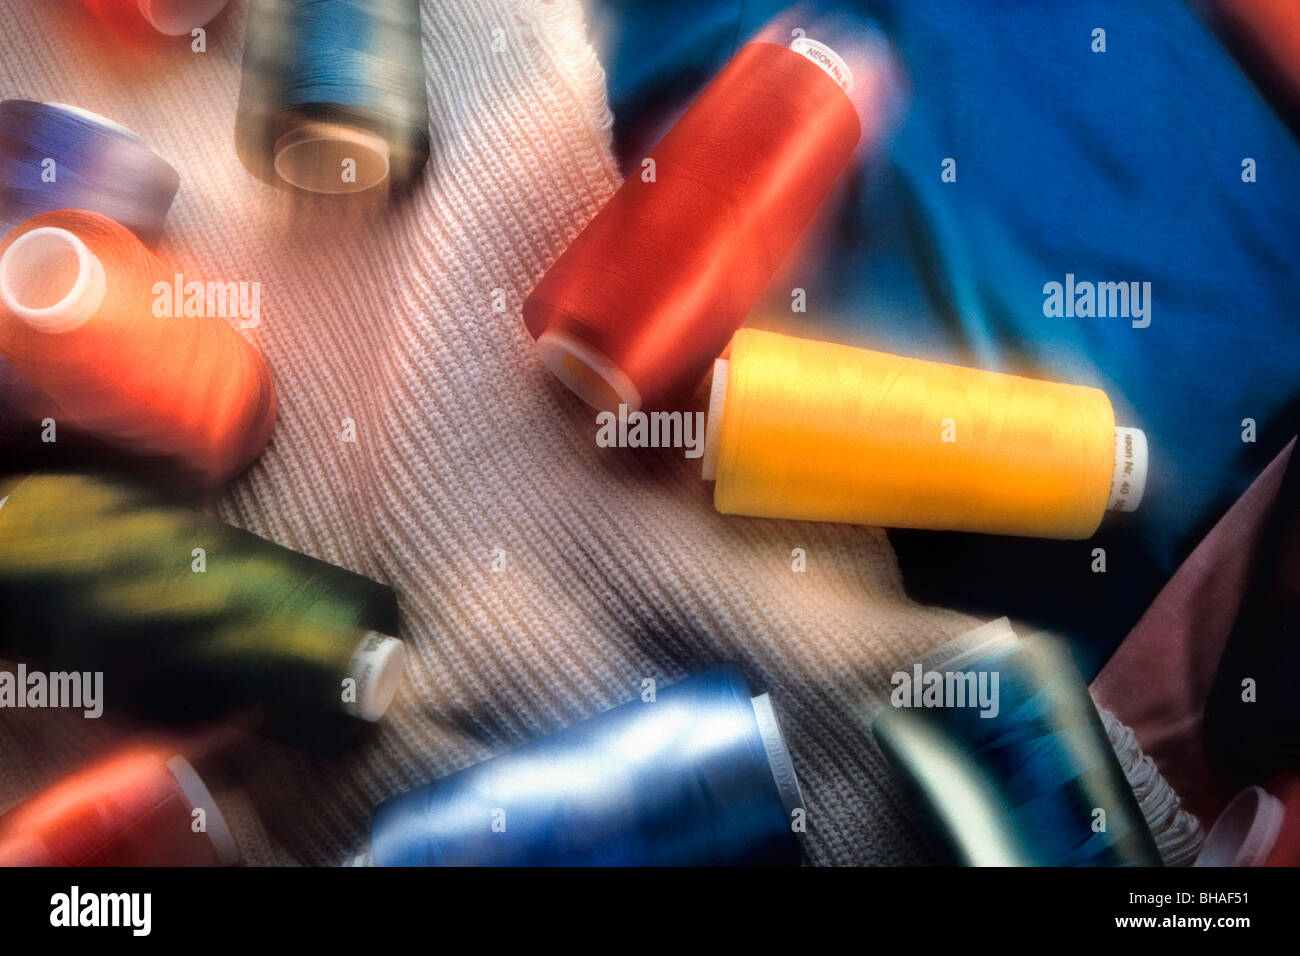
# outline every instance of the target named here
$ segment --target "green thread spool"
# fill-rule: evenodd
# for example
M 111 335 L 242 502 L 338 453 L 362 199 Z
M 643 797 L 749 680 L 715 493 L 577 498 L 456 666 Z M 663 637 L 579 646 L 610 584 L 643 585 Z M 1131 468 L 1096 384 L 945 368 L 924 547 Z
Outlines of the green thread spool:
M 0 654 L 56 670 L 103 671 L 106 704 L 174 724 L 253 712 L 259 729 L 273 736 L 327 751 L 351 742 L 388 707 L 400 679 L 405 649 L 396 634 L 396 600 L 389 588 L 178 505 L 159 492 L 136 484 L 88 476 L 45 474 L 0 483 Z

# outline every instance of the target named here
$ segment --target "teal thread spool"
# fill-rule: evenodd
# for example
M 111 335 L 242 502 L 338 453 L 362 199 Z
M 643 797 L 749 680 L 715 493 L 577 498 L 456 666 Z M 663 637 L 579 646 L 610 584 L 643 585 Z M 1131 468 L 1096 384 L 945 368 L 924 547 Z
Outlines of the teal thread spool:
M 966 865 L 1060 866 L 1161 865 L 1159 853 L 1075 662 L 1064 643 L 1048 633 L 1019 638 L 1004 618 L 967 633 L 913 663 L 924 675 L 941 674 L 947 688 L 948 675 L 976 678 L 975 684 L 952 681 L 952 688 L 977 686 L 980 675 L 999 678 L 989 707 L 925 703 L 884 709 L 871 728 L 882 750 L 909 785 L 931 823 L 938 840 L 954 861 Z
M 243 164 L 262 181 L 320 195 L 361 193 L 387 184 L 397 194 L 414 184 L 429 155 L 430 143 L 418 0 L 254 0 L 249 9 L 236 128 L 236 148 Z
M 259 728 L 279 738 L 329 751 L 348 743 L 387 709 L 400 679 L 405 650 L 396 637 L 396 601 L 389 588 L 172 503 L 164 495 L 136 484 L 81 475 L 39 475 L 0 484 L 0 593 L 0 654 L 56 670 L 103 671 L 106 706 L 173 724 L 253 712 Z

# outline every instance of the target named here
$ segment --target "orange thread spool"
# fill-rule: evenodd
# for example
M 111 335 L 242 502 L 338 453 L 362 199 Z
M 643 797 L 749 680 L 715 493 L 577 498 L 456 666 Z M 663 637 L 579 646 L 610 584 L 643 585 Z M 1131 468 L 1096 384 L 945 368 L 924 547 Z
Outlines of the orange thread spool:
M 125 228 L 97 214 L 63 210 L 36 216 L 17 228 L 0 247 L 0 354 L 53 405 L 27 410 L 66 419 L 136 454 L 176 458 L 206 485 L 217 485 L 242 470 L 264 449 L 275 421 L 276 399 L 270 371 L 261 354 L 223 319 L 212 317 L 161 317 L 154 315 L 155 283 L 171 283 L 174 275 Z
M 811 220 L 855 150 L 862 132 L 858 111 L 846 92 L 847 68 L 827 47 L 804 44 L 827 55 L 820 62 L 804 51 L 756 41 L 744 46 L 653 150 L 654 182 L 636 173 L 625 182 L 543 277 L 523 305 L 523 318 L 549 368 L 588 403 L 598 408 L 668 408 L 688 397 L 747 316 Z M 838 81 L 828 61 L 842 70 Z

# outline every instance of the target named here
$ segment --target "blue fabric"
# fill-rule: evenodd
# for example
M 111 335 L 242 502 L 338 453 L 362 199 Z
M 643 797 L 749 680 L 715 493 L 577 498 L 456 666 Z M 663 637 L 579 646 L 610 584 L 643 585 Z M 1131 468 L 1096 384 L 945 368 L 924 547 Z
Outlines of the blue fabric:
M 971 3 L 967 0 L 817 0 L 811 9 L 840 18 L 829 39 L 852 37 L 843 22 L 874 23 L 894 44 L 910 84 L 910 100 L 882 154 L 862 168 L 834 214 L 832 253 L 802 264 L 793 283 L 808 289 L 809 311 L 782 330 L 887 351 L 1096 386 L 1110 394 L 1118 422 L 1144 428 L 1152 444 L 1151 479 L 1139 513 L 1114 517 L 1088 542 L 1047 542 L 921 532 L 892 533 L 909 588 L 917 598 L 990 615 L 1011 614 L 1067 633 L 1086 675 L 1093 675 L 1200 537 L 1300 427 L 1300 272 L 1300 146 L 1211 28 L 1180 0 Z M 751 34 L 786 5 L 780 2 L 604 0 L 599 4 L 618 149 L 626 166 L 643 156 L 668 121 Z M 1151 325 L 1137 330 L 1124 318 L 1045 318 L 1043 286 L 1070 273 L 1089 281 L 1151 281 Z M 1090 571 L 1095 546 L 1107 549 L 1107 573 Z M 941 161 L 957 160 L 957 182 L 941 182 Z M 1242 419 L 1257 421 L 1257 443 L 1242 442 Z M 1258 182 L 1242 182 L 1244 157 L 1256 160 Z M 1092 52 L 1092 30 L 1105 28 L 1107 52 Z

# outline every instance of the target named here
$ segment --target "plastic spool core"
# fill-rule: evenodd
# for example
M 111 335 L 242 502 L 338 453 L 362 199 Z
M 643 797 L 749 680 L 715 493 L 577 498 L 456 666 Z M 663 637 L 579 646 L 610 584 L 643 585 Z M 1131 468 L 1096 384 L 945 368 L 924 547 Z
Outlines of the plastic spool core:
M 371 631 L 366 633 L 358 644 L 348 664 L 346 676 L 356 682 L 356 701 L 343 703 L 345 710 L 368 722 L 378 721 L 389 707 L 397 691 L 404 668 L 405 645 L 397 638 Z
M 301 190 L 321 194 L 343 194 L 361 192 L 387 181 L 390 170 L 390 151 L 387 142 L 373 133 L 340 124 L 320 122 L 304 124 L 282 135 L 274 146 L 274 170 L 284 182 Z M 355 177 L 350 181 L 344 178 L 347 161 L 353 162 Z
M 607 356 L 583 342 L 563 332 L 547 329 L 537 340 L 539 355 L 545 366 L 564 384 L 585 402 L 600 411 L 616 412 L 619 405 L 626 405 L 629 412 L 640 410 L 642 402 L 639 390 L 629 377 Z
M 193 29 L 205 25 L 217 15 L 226 4 L 228 0 L 139 0 L 138 5 L 142 16 L 161 34 L 173 37 L 188 35 Z
M 1246 867 L 1261 866 L 1276 843 L 1282 826 L 1285 810 L 1282 802 L 1258 786 L 1251 786 L 1240 793 L 1230 802 L 1213 826 L 1205 841 L 1194 865 L 1198 867 L 1217 866 Z
M 769 695 L 765 693 L 751 698 L 753 708 L 767 757 L 788 821 L 793 812 L 805 807 L 803 796 L 779 721 Z
M 715 481 L 716 477 L 720 439 L 719 435 L 722 425 L 723 413 L 725 406 L 727 381 L 729 370 L 729 361 L 724 359 L 715 359 L 705 430 L 704 449 L 701 465 L 703 481 Z
M 106 276 L 101 262 L 74 233 L 55 227 L 42 227 L 24 234 L 14 241 L 0 259 L 0 302 L 19 319 L 37 330 L 51 334 L 72 331 L 82 326 L 99 309 L 106 293 Z
M 183 756 L 175 755 L 167 761 L 166 766 L 176 780 L 192 810 L 203 809 L 207 835 L 222 865 L 232 865 L 239 860 L 238 847 L 224 818 L 206 786 L 191 764 Z

